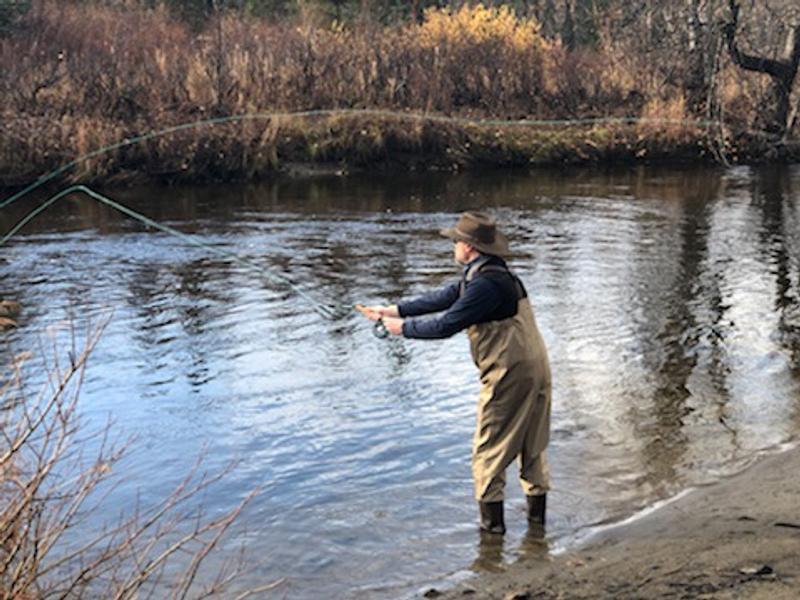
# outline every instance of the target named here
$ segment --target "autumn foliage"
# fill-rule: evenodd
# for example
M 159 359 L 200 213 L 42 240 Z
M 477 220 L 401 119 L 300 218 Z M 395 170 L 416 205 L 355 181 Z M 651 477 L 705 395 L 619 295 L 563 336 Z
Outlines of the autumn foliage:
M 662 153 L 703 154 L 708 141 L 702 128 L 678 123 L 702 118 L 683 99 L 678 66 L 667 81 L 650 61 L 614 46 L 567 51 L 558 39 L 545 39 L 535 19 L 519 17 L 509 8 L 466 3 L 459 8 L 427 9 L 421 23 L 371 24 L 311 23 L 300 19 L 272 22 L 223 13 L 197 31 L 162 8 L 148 9 L 132 1 L 115 6 L 38 0 L 10 34 L 0 39 L 0 108 L 3 134 L 0 138 L 0 182 L 23 181 L 90 151 L 131 136 L 185 122 L 226 115 L 332 109 L 378 109 L 395 112 L 394 118 L 342 116 L 326 120 L 273 118 L 214 128 L 201 128 L 154 140 L 82 163 L 73 175 L 84 180 L 135 173 L 171 179 L 249 177 L 272 171 L 285 160 L 331 160 L 357 164 L 414 156 L 427 164 L 451 165 L 476 161 L 505 164 L 643 156 L 655 144 Z M 562 127 L 557 137 L 561 145 L 554 152 L 552 136 L 542 128 L 521 133 L 479 131 L 466 125 L 402 120 L 406 113 L 502 120 L 588 120 L 612 117 L 648 117 L 651 125 L 626 130 Z M 725 88 L 731 121 L 752 109 L 754 102 L 739 86 Z M 654 124 L 662 116 L 670 122 L 664 129 Z M 513 149 L 496 140 L 515 138 Z

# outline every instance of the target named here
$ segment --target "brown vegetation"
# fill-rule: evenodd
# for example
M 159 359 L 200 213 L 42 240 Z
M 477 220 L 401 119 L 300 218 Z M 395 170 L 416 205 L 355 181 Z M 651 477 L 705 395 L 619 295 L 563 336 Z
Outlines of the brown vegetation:
M 722 34 L 713 24 L 725 17 L 724 6 L 706 16 L 702 43 L 693 41 L 701 60 L 681 45 L 688 32 L 675 29 L 686 15 L 675 13 L 661 27 L 667 35 L 673 26 L 674 42 L 624 29 L 625 10 L 609 8 L 593 25 L 594 45 L 565 44 L 560 36 L 546 36 L 535 17 L 519 16 L 509 9 L 464 4 L 458 9 L 428 9 L 421 20 L 386 25 L 363 20 L 350 25 L 298 18 L 274 22 L 221 11 L 198 31 L 163 8 L 147 9 L 132 1 L 113 6 L 83 2 L 39 0 L 0 43 L 2 127 L 0 139 L 0 182 L 23 182 L 98 148 L 176 124 L 229 115 L 313 110 L 382 109 L 384 115 L 328 114 L 311 118 L 264 118 L 186 130 L 121 148 L 78 164 L 72 177 L 88 180 L 140 174 L 169 179 L 220 179 L 264 175 L 291 161 L 340 161 L 349 164 L 399 163 L 449 167 L 472 163 L 519 164 L 649 157 L 695 158 L 729 153 L 752 157 L 763 150 L 764 135 L 752 127 L 767 83 L 741 71 L 726 57 Z M 467 119 L 525 120 L 566 120 L 629 117 L 647 119 L 640 124 L 609 121 L 557 126 L 477 127 L 466 121 L 417 120 L 421 114 Z M 726 126 L 712 126 L 722 117 Z
M 238 560 L 227 561 L 215 578 L 197 577 L 202 563 L 219 542 L 250 498 L 229 512 L 215 517 L 204 515 L 196 498 L 226 474 L 209 475 L 200 471 L 200 462 L 162 503 L 152 506 L 131 506 L 120 520 L 98 529 L 87 517 L 103 505 L 114 471 L 129 444 L 109 441 L 109 427 L 90 435 L 81 424 L 78 409 L 78 394 L 88 357 L 102 330 L 102 326 L 89 332 L 82 352 L 72 333 L 70 352 L 59 352 L 55 345 L 36 360 L 30 354 L 20 355 L 0 379 L 0 599 L 60 597 L 65 598 L 98 597 L 124 599 L 152 593 L 159 597 L 179 598 L 212 596 L 225 589 L 240 570 Z M 31 382 L 42 385 L 40 393 L 28 395 Z M 90 440 L 97 450 L 87 456 Z M 26 362 L 38 362 L 32 370 Z

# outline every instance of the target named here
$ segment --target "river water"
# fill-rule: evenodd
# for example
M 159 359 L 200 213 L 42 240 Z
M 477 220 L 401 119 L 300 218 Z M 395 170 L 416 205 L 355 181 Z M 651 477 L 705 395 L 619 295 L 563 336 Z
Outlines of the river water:
M 121 508 L 157 500 L 176 486 L 205 448 L 205 467 L 212 472 L 236 460 L 232 471 L 202 497 L 210 515 L 231 509 L 254 488 L 260 488 L 217 555 L 224 558 L 245 544 L 248 569 L 237 585 L 245 587 L 281 579 L 273 597 L 403 597 L 471 573 L 522 560 L 538 560 L 570 546 L 598 526 L 618 521 L 687 488 L 720 479 L 796 437 L 800 425 L 799 356 L 800 169 L 647 169 L 332 177 L 248 185 L 104 190 L 108 195 L 142 213 L 261 266 L 261 272 L 151 229 L 83 197 L 66 200 L 41 215 L 0 251 L 0 295 L 24 303 L 19 329 L 7 336 L 0 358 L 41 346 L 48 332 L 72 322 L 78 330 L 110 313 L 112 317 L 92 357 L 80 399 L 86 428 L 101 428 L 111 417 L 115 433 L 136 438 L 119 468 L 121 480 L 94 519 L 113 519 Z M 458 276 L 451 244 L 436 234 L 469 208 L 492 211 L 512 241 L 511 265 L 527 286 L 551 357 L 554 383 L 548 535 L 543 543 L 526 537 L 523 495 L 510 472 L 506 538 L 501 545 L 480 545 L 468 461 L 478 383 L 464 334 L 444 341 L 379 340 L 355 313 L 333 321 L 321 318 L 312 305 L 273 277 L 288 277 L 303 291 L 332 304 L 389 302 L 428 290 Z M 36 203 L 28 197 L 0 213 L 0 231 L 6 231 Z

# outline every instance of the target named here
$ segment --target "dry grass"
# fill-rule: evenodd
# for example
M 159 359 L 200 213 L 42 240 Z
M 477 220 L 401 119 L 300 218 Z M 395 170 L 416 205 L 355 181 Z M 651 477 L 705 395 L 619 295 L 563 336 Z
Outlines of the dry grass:
M 678 97 L 667 100 L 656 98 L 652 99 L 644 105 L 641 115 L 643 120 L 636 125 L 640 138 L 654 144 L 673 144 L 677 147 L 690 143 L 698 137 L 697 127 L 691 125 L 691 115 L 687 114 L 685 98 Z
M 653 119 L 672 119 L 685 96 L 681 66 L 642 52 L 612 36 L 604 37 L 600 49 L 568 52 L 556 41 L 543 39 L 536 21 L 518 17 L 508 9 L 466 4 L 458 10 L 427 10 L 424 22 L 387 27 L 366 23 L 346 28 L 312 19 L 278 23 L 224 14 L 197 33 L 162 10 L 147 10 L 130 1 L 118 7 L 40 0 L 12 35 L 0 39 L 0 103 L 3 121 L 0 142 L 0 181 L 24 181 L 99 146 L 174 124 L 222 115 L 315 109 L 369 108 L 500 119 L 567 119 L 604 116 L 646 116 L 652 123 L 645 129 L 633 127 L 625 133 L 635 147 L 643 134 L 652 146 L 674 143 L 674 125 L 662 130 L 652 126 Z M 282 126 L 266 122 L 230 127 L 206 128 L 151 142 L 81 164 L 74 176 L 83 180 L 105 179 L 128 171 L 172 179 L 250 177 L 272 171 L 285 161 L 331 158 L 353 162 L 392 159 L 391 144 L 433 152 L 419 161 L 443 166 L 451 163 L 448 127 L 416 126 L 413 134 L 405 123 L 364 137 L 357 132 L 370 127 L 352 120 L 354 131 L 308 122 Z M 758 93 L 763 83 L 728 66 L 722 73 L 721 99 L 725 114 L 736 127 L 746 128 L 756 113 Z M 420 142 L 420 128 L 426 129 L 426 142 Z M 286 130 L 299 137 L 286 141 Z

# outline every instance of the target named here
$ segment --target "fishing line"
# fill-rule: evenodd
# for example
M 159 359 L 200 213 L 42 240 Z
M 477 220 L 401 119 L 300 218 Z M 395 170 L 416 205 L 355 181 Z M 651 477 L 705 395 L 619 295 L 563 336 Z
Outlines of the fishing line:
M 178 238 L 188 243 L 229 259 L 243 266 L 257 271 L 265 278 L 274 284 L 288 287 L 293 292 L 310 304 L 315 311 L 323 317 L 330 320 L 337 320 L 350 311 L 343 306 L 323 302 L 302 289 L 287 277 L 270 271 L 255 263 L 230 252 L 203 242 L 178 230 L 158 222 L 118 202 L 83 185 L 73 185 L 52 196 L 22 219 L 6 234 L 0 240 L 0 246 L 5 245 L 18 231 L 39 214 L 48 208 L 60 199 L 74 193 L 81 193 L 126 215 L 148 226 Z
M 317 109 L 308 111 L 252 113 L 205 119 L 173 126 L 136 136 L 130 137 L 87 153 L 44 175 L 0 203 L 0 209 L 3 209 L 82 162 L 122 148 L 182 131 L 208 126 L 239 122 L 292 118 L 306 118 L 344 116 L 361 116 L 400 120 L 450 124 L 466 126 L 504 128 L 556 127 L 647 124 L 691 126 L 709 129 L 724 126 L 722 121 L 710 119 L 695 120 L 631 117 L 599 117 L 576 119 L 527 119 L 509 120 L 470 118 L 376 109 Z M 202 242 L 173 228 L 161 224 L 83 185 L 73 185 L 52 196 L 25 217 L 5 235 L 0 240 L 1 247 L 26 224 L 58 200 L 72 193 L 81 193 L 151 227 L 179 238 L 189 243 L 230 259 L 259 273 L 274 283 L 288 287 L 299 296 L 309 302 L 319 314 L 329 319 L 336 319 L 344 315 L 345 308 L 320 301 L 301 289 L 288 278 L 269 271 L 254 263 L 231 253 Z M 382 322 L 377 321 L 373 331 L 377 337 L 385 337 L 389 334 Z
M 108 152 L 174 133 L 207 126 L 239 122 L 277 119 L 346 116 L 356 116 L 379 117 L 388 119 L 439 123 L 468 126 L 505 128 L 560 127 L 598 125 L 622 125 L 641 124 L 693 126 L 707 129 L 724 126 L 723 121 L 708 119 L 689 120 L 635 117 L 604 117 L 573 119 L 530 119 L 508 120 L 471 118 L 377 109 L 317 109 L 309 111 L 252 113 L 207 119 L 176 125 L 137 136 L 126 138 L 116 143 L 99 148 L 75 159 L 40 177 L 24 188 L 0 203 L 0 209 L 4 208 L 82 162 L 99 156 Z

